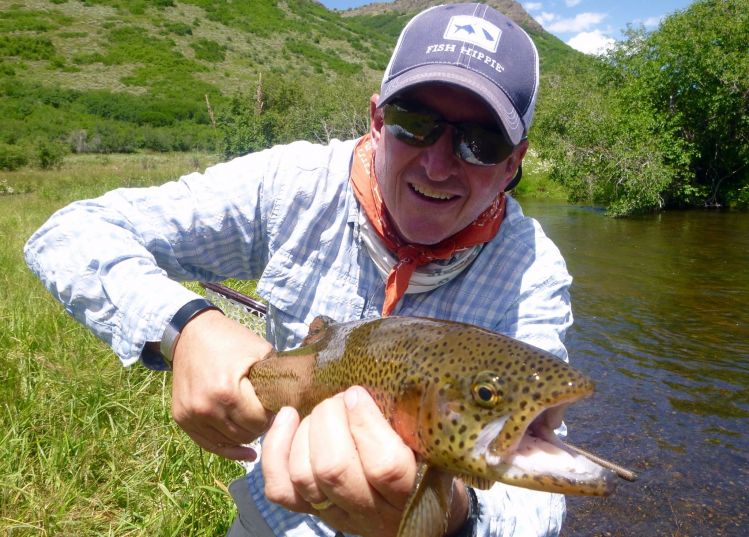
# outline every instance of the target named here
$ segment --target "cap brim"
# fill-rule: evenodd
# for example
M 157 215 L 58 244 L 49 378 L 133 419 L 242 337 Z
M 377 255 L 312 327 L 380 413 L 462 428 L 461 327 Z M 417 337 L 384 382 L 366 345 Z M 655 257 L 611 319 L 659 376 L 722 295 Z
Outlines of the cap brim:
M 525 132 L 525 127 L 513 104 L 505 94 L 495 84 L 478 73 L 456 65 L 432 64 L 416 67 L 395 77 L 389 81 L 383 83 L 377 107 L 384 105 L 401 92 L 423 84 L 447 84 L 463 88 L 476 94 L 485 101 L 495 113 L 504 132 L 508 139 L 513 145 L 517 145 L 523 139 Z

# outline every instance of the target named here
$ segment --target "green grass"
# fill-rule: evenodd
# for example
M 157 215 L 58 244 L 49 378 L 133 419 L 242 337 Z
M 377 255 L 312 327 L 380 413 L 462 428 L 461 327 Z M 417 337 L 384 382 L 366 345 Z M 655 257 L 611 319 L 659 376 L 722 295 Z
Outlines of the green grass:
M 0 174 L 0 421 L 0 535 L 223 535 L 234 517 L 234 506 L 224 486 L 242 472 L 238 465 L 202 451 L 173 423 L 170 413 L 170 374 L 147 371 L 139 366 L 124 369 L 111 351 L 63 312 L 24 265 L 21 250 L 26 239 L 55 210 L 73 199 L 95 196 L 116 186 L 154 184 L 203 167 L 216 160 L 212 155 L 119 155 L 68 158 L 59 171 L 25 170 Z
M 543 199 L 559 201 L 567 201 L 568 197 L 566 192 L 560 184 L 556 183 L 549 178 L 549 174 L 551 167 L 551 163 L 540 158 L 535 150 L 532 146 L 528 151 L 523 162 L 523 176 L 520 182 L 513 192 L 513 195 L 518 198 L 524 198 Z

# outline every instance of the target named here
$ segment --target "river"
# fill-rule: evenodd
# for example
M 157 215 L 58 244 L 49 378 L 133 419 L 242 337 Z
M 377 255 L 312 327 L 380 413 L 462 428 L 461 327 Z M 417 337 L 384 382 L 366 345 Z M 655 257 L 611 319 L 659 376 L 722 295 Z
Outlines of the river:
M 749 536 L 749 214 L 711 211 L 664 212 L 658 215 L 626 219 L 610 219 L 594 208 L 520 200 L 527 215 L 535 217 L 562 251 L 574 280 L 572 294 L 575 322 L 566 339 L 572 363 L 596 381 L 596 395 L 572 407 L 567 414 L 571 442 L 639 472 L 636 483 L 621 482 L 616 493 L 607 499 L 568 497 L 568 514 L 562 536 Z

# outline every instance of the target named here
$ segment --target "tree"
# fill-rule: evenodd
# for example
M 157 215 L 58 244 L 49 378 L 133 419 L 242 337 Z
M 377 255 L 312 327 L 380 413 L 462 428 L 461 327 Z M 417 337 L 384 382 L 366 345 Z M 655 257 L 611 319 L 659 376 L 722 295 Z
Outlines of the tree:
M 686 10 L 669 16 L 654 33 L 628 28 L 626 39 L 602 60 L 570 66 L 565 76 L 544 81 L 538 117 L 531 134 L 541 147 L 541 155 L 553 162 L 551 177 L 565 185 L 574 201 L 586 200 L 607 206 L 610 214 L 621 215 L 658 209 L 667 206 L 682 207 L 727 204 L 749 206 L 749 34 L 749 3 L 744 0 L 700 0 Z
M 567 191 L 571 201 L 593 203 L 607 207 L 608 215 L 617 216 L 661 209 L 664 205 L 663 192 L 679 172 L 679 167 L 666 157 L 667 148 L 676 142 L 663 129 L 658 115 L 646 106 L 635 106 L 623 98 L 615 86 L 605 83 L 605 65 L 570 65 L 567 73 L 544 80 L 543 98 L 537 119 L 531 132 L 534 143 L 539 144 L 541 157 L 553 163 L 550 173 L 551 179 L 562 184 Z
M 658 30 L 650 34 L 633 31 L 609 58 L 609 62 L 619 73 L 618 85 L 624 98 L 645 103 L 663 120 L 663 128 L 676 136 L 681 146 L 671 148 L 666 158 L 688 159 L 690 172 L 679 177 L 670 185 L 666 194 L 670 203 L 678 205 L 721 204 L 736 200 L 736 195 L 749 184 L 749 117 L 749 4 L 744 0 L 703 0 L 694 3 L 685 11 L 677 12 L 664 20 Z

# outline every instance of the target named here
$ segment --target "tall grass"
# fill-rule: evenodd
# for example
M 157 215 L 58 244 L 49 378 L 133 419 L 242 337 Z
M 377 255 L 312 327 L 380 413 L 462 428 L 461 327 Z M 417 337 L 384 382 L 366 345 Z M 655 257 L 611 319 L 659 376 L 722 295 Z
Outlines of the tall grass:
M 52 212 L 73 199 L 95 196 L 116 186 L 154 184 L 207 165 L 213 157 L 202 155 L 117 156 L 69 158 L 58 171 L 22 171 L 0 174 L 4 188 L 0 190 L 0 424 L 0 535 L 222 535 L 234 517 L 233 505 L 224 485 L 241 473 L 240 466 L 200 450 L 173 422 L 170 413 L 170 374 L 148 371 L 137 365 L 125 370 L 111 351 L 65 314 L 27 269 L 21 256 L 24 241 Z

